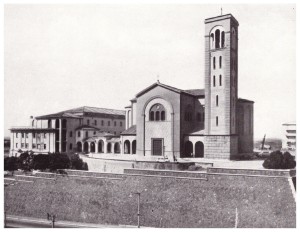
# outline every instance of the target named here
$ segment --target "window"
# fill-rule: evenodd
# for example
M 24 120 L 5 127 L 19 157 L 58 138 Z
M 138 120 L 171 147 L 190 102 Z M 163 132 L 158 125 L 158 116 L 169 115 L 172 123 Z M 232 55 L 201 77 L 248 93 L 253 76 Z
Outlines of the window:
M 101 125 L 104 126 L 104 122 L 105 121 L 101 120 Z
M 71 151 L 72 149 L 72 143 L 70 143 L 69 148 Z
M 120 127 L 122 127 L 122 121 L 120 121 Z
M 115 128 L 117 123 L 115 120 L 114 123 Z
M 24 148 L 24 143 L 21 143 L 21 148 Z
M 94 120 L 94 125 L 97 125 L 97 120 Z
M 95 130 L 93 134 L 96 135 L 96 131 Z
M 36 138 L 36 133 L 33 133 L 33 138 Z
M 222 31 L 221 36 L 221 47 L 224 48 L 225 46 L 225 33 L 226 32 Z
M 218 95 L 216 95 L 216 96 L 216 105 L 217 107 L 219 102 Z
M 18 133 L 16 133 L 16 138 L 18 138 Z
M 110 126 L 110 121 L 108 121 L 108 126 Z
M 164 106 L 162 104 L 156 103 L 158 104 L 154 104 L 150 109 L 149 116 L 149 120 L 152 121 L 165 121 L 166 117 L 165 119 L 166 114 L 165 111 L 166 113 Z
M 222 86 L 222 75 L 219 75 L 219 85 Z
M 32 144 L 32 148 L 35 149 L 36 149 L 36 144 Z
M 47 144 L 44 144 L 44 148 L 45 150 L 47 146 L 45 145 Z
M 17 142 L 15 147 L 18 148 L 18 144 Z
M 214 56 L 213 58 L 213 69 L 217 68 L 216 67 L 216 60 Z
M 44 138 L 46 138 L 46 133 L 44 133 Z
M 77 135 L 78 135 L 79 138 L 81 136 L 81 132 L 79 130 Z
M 216 118 L 216 126 L 218 126 L 218 115 Z
M 88 131 L 86 131 L 86 137 L 88 137 Z
M 213 85 L 215 88 L 216 84 L 216 79 L 214 75 L 213 77 Z
M 219 68 L 222 68 L 222 56 L 220 56 L 219 59 Z
M 24 137 L 24 133 L 21 133 L 22 137 L 23 139 Z
M 215 48 L 220 48 L 220 31 L 218 28 L 215 32 Z
M 90 125 L 90 120 L 88 118 L 87 123 L 87 125 Z
M 25 148 L 28 148 L 28 143 L 26 143 L 25 146 Z
M 69 137 L 72 137 L 72 131 L 69 132 Z

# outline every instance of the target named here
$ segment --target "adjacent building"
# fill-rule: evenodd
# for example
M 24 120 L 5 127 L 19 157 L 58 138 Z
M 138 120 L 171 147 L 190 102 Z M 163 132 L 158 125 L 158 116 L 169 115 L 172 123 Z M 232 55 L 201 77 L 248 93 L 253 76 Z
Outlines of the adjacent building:
M 296 123 L 294 122 L 289 122 L 291 123 L 286 123 L 282 124 L 283 126 L 283 131 L 282 144 L 282 148 L 283 150 L 294 151 L 296 150 Z

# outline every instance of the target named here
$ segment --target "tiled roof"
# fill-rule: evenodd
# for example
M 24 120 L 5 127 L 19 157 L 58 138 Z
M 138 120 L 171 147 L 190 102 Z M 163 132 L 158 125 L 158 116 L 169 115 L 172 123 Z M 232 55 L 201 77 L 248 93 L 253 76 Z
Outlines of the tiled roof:
M 126 130 L 121 133 L 121 135 L 136 135 L 136 125 L 134 125 L 132 126 Z
M 8 130 L 15 131 L 32 131 L 41 132 L 46 131 L 44 132 L 48 131 L 50 132 L 51 131 L 55 131 L 58 129 L 52 128 L 43 128 L 27 127 L 13 127 Z
M 82 118 L 82 116 L 91 114 L 96 115 L 94 114 L 105 115 L 110 115 L 121 116 L 125 118 L 125 111 L 123 110 L 119 110 L 103 108 L 94 107 L 85 106 L 81 107 L 75 108 L 68 110 L 64 111 L 53 114 L 50 114 L 36 117 L 36 119 L 58 118 L 66 117 L 67 118 Z
M 197 96 L 204 95 L 204 89 L 198 89 L 184 90 L 173 87 L 159 82 L 157 82 L 153 84 L 141 91 L 135 96 L 138 97 L 142 95 L 146 92 L 157 86 L 160 86 L 167 89 L 177 93 L 181 94 L 181 93 L 193 96 Z

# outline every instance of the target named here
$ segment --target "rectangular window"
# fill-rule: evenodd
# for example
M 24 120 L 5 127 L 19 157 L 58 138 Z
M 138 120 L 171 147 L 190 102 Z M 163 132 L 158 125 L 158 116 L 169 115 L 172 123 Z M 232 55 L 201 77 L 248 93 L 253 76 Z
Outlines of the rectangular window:
M 82 136 L 81 135 L 80 131 L 78 131 L 78 137 Z
M 18 133 L 16 133 L 16 138 L 18 138 Z
M 102 127 L 104 125 L 104 121 L 102 119 L 101 123 Z
M 120 121 L 120 127 L 122 127 L 122 121 Z
M 220 56 L 219 59 L 219 68 L 222 68 L 222 56 Z
M 94 120 L 94 125 L 97 125 L 97 120 Z
M 114 123 L 115 128 L 117 123 L 115 120 Z
M 216 106 L 218 106 L 218 95 L 216 95 Z
M 88 118 L 87 123 L 87 125 L 90 125 L 90 120 Z
M 216 126 L 218 126 L 218 115 L 216 118 Z
M 220 75 L 219 78 L 219 85 L 222 86 L 222 75 Z
M 72 143 L 70 143 L 69 148 L 71 151 L 72 149 Z
M 69 137 L 72 137 L 73 133 L 72 135 L 72 131 L 69 132 Z
M 46 148 L 46 144 L 44 144 L 44 151 Z
M 213 69 L 217 68 L 216 67 L 216 60 L 214 56 L 213 58 Z
M 216 84 L 216 79 L 214 75 L 213 77 L 213 85 L 215 88 Z
M 152 139 L 152 155 L 155 156 L 161 156 L 163 153 L 163 140 L 161 139 Z
M 18 144 L 17 142 L 15 147 L 18 148 Z

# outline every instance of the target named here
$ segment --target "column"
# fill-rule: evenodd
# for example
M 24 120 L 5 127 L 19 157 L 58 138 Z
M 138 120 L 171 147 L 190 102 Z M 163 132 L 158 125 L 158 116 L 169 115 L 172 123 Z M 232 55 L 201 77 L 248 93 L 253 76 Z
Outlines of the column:
M 95 153 L 98 153 L 98 141 L 96 139 L 95 144 Z
M 59 152 L 62 152 L 62 121 L 63 120 L 59 119 Z
M 104 141 L 103 145 L 104 147 L 103 146 L 103 151 L 106 155 L 107 153 L 107 141 Z
M 113 142 L 111 142 L 111 153 L 114 154 L 115 154 L 114 149 L 114 147 L 115 143 Z

